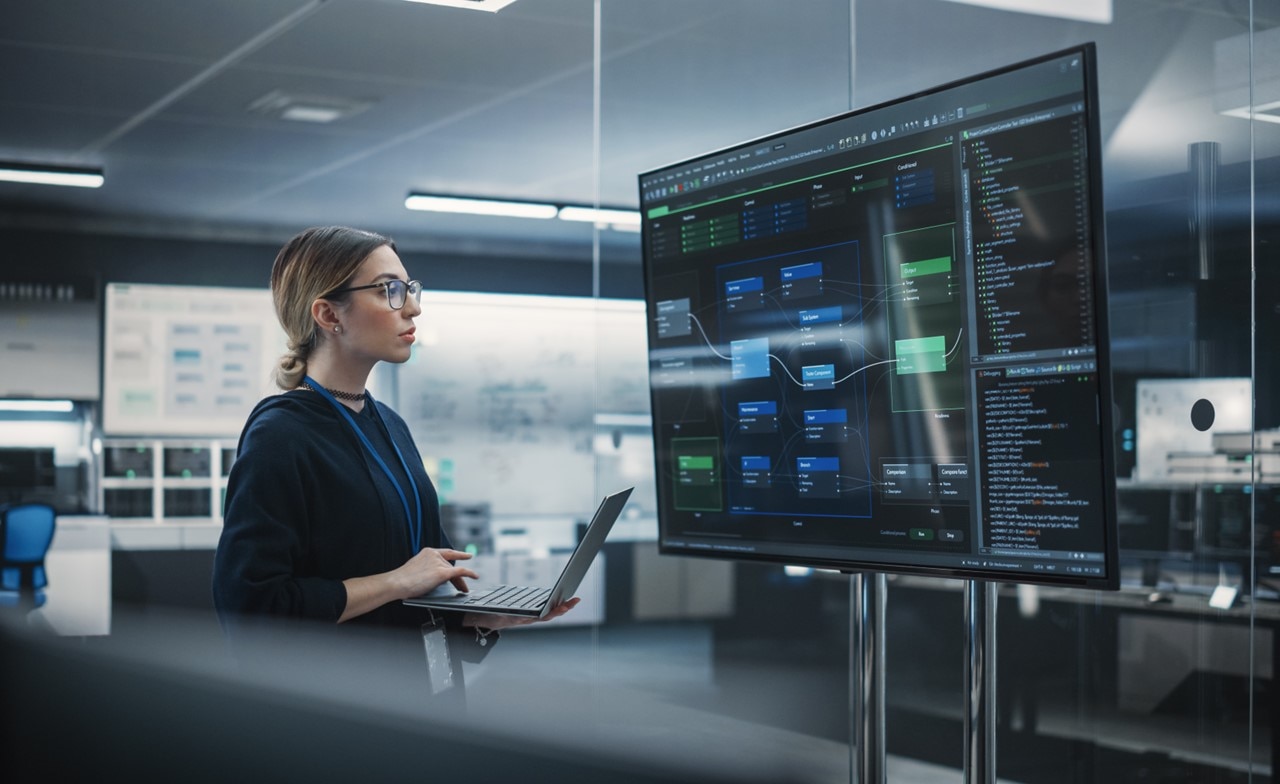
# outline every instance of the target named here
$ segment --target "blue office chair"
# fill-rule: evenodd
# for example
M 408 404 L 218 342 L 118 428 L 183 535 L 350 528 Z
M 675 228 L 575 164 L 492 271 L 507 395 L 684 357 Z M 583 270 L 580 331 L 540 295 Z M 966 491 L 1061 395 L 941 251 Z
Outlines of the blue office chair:
M 56 513 L 53 507 L 46 504 L 31 503 L 0 507 L 0 606 L 34 609 L 45 603 L 44 589 L 48 583 L 44 561 L 55 531 Z

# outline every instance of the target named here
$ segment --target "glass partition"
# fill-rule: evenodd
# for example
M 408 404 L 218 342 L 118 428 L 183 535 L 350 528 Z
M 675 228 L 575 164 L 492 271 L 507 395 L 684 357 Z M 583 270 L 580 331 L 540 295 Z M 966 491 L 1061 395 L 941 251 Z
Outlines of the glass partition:
M 998 625 L 998 772 L 1015 781 L 1232 780 L 1243 772 L 1266 773 L 1271 768 L 1269 701 L 1259 679 L 1270 675 L 1275 592 L 1264 581 L 1270 567 L 1272 489 L 1263 478 L 1259 439 L 1273 426 L 1256 390 L 1269 382 L 1254 370 L 1250 307 L 1259 220 L 1252 208 L 1260 163 L 1259 122 L 1247 119 L 1250 65 L 1256 63 L 1259 23 L 1244 5 L 1193 3 L 1174 7 L 1115 2 L 1108 23 L 1086 23 L 942 3 L 935 21 L 961 33 L 966 46 L 943 51 L 934 66 L 912 69 L 925 80 L 986 66 L 1036 47 L 1087 39 L 1098 41 L 1103 109 L 1105 199 L 1108 222 L 1119 472 L 1119 537 L 1125 568 L 1121 591 L 1111 595 L 1005 586 L 1001 591 Z M 918 715 L 937 715 L 936 696 L 919 688 L 921 679 L 944 689 L 941 653 L 890 657 L 890 737 L 901 736 Z M 908 617 L 955 616 L 959 601 L 939 598 L 942 586 L 917 584 L 892 589 L 888 646 L 904 653 L 922 650 L 923 637 L 906 637 L 897 631 Z M 921 33 L 886 3 L 859 2 L 861 28 L 878 34 L 857 41 L 858 62 L 875 61 L 883 42 Z
M 1048 6 L 942 0 L 804 3 L 598 3 L 597 179 L 601 205 L 635 207 L 635 173 L 711 150 L 1086 41 L 1098 43 L 1110 279 L 1122 588 L 1113 594 L 1004 585 L 998 588 L 998 774 L 1018 782 L 1175 780 L 1232 781 L 1271 774 L 1274 750 L 1271 689 L 1280 548 L 1275 542 L 1277 448 L 1276 361 L 1267 347 L 1280 327 L 1267 251 L 1276 241 L 1274 192 L 1280 173 L 1280 128 L 1275 124 L 1277 15 L 1246 2 L 1157 4 L 1126 0 Z M 642 534 L 610 577 L 610 591 L 621 591 L 591 649 L 601 677 L 622 677 L 628 657 L 647 657 L 633 685 L 704 713 L 804 736 L 837 779 L 848 775 L 849 592 L 847 576 L 660 556 Z M 891 774 L 918 766 L 928 776 L 961 766 L 964 650 L 961 583 L 939 579 L 891 578 L 887 605 L 887 735 Z M 597 274 L 623 292 L 638 290 L 639 236 L 601 227 L 595 236 Z M 631 434 L 609 406 L 597 404 L 599 483 Z M 712 597 L 697 607 L 701 580 Z M 613 380 L 602 361 L 600 389 Z M 611 352 L 602 329 L 600 355 Z

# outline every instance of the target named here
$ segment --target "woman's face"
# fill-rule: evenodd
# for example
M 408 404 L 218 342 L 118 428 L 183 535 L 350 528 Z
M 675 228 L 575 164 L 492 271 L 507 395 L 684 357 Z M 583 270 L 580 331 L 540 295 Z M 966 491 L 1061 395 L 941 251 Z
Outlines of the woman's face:
M 385 286 L 376 287 L 351 292 L 341 320 L 343 331 L 340 342 L 345 349 L 364 359 L 402 363 L 409 359 L 414 338 L 413 318 L 421 313 L 421 308 L 413 296 L 406 293 L 404 306 L 394 310 L 390 305 Z M 409 277 L 397 254 L 389 246 L 380 246 L 368 256 L 348 285 L 356 287 L 394 280 L 409 282 Z

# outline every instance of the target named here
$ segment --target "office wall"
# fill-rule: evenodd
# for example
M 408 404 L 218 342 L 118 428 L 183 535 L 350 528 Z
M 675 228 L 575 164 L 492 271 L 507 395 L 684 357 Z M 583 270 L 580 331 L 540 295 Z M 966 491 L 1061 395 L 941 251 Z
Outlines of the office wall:
M 102 234 L 72 230 L 38 230 L 0 227 L 0 245 L 5 251 L 0 279 L 35 283 L 94 280 L 100 288 L 108 282 L 122 282 L 267 288 L 273 259 L 288 235 L 275 240 L 193 239 Z M 539 255 L 523 257 L 477 253 L 423 251 L 405 247 L 401 253 L 407 269 L 431 290 L 591 296 L 593 278 L 591 248 L 539 249 Z M 612 258 L 601 265 L 601 296 L 616 298 L 641 298 L 643 283 L 636 265 Z

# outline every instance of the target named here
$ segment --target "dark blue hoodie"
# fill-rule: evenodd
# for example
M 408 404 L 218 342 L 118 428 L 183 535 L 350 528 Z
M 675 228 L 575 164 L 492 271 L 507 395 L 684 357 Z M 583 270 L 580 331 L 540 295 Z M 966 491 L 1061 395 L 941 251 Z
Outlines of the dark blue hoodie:
M 213 602 L 224 625 L 240 613 L 336 622 L 346 605 L 343 579 L 382 573 L 399 567 L 412 556 L 411 538 L 400 496 L 344 418 L 319 394 L 302 389 L 262 400 L 248 417 L 227 484 L 223 532 L 214 558 Z M 399 461 L 386 438 L 389 431 L 414 477 L 422 507 L 421 547 L 449 547 L 440 525 L 438 498 L 403 418 L 371 397 L 361 413 L 353 415 L 408 497 L 411 491 Z M 417 626 L 426 620 L 424 611 L 393 602 L 354 620 L 360 624 Z M 409 496 L 410 514 L 416 524 L 415 503 Z M 376 405 L 386 431 L 372 413 Z

